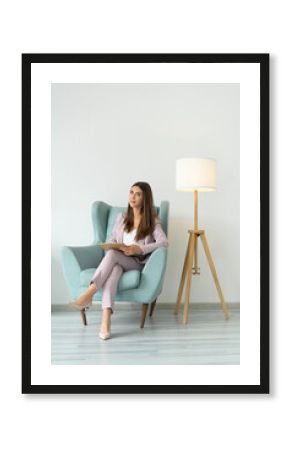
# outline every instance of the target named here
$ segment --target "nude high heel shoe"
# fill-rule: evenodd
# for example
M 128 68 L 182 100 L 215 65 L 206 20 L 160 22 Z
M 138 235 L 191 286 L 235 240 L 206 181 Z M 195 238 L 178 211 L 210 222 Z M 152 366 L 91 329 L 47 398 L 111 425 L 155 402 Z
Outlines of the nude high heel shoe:
M 110 318 L 109 325 L 109 331 L 105 333 L 100 330 L 99 335 L 100 338 L 104 340 L 109 339 L 111 336 L 111 320 Z
M 69 302 L 69 306 L 76 309 L 80 311 L 81 317 L 84 325 L 87 325 L 87 320 L 85 312 L 92 304 L 92 298 L 95 292 L 97 291 L 96 286 L 92 286 L 91 289 L 89 286 L 88 291 L 90 291 L 83 294 L 79 298 L 79 299 L 74 302 Z M 85 300 L 80 303 L 75 303 L 78 301 L 83 297 L 84 299 Z
M 90 309 L 89 308 L 92 304 L 92 299 L 89 299 L 88 301 L 81 304 L 77 304 L 76 302 L 69 302 L 69 305 L 74 308 L 81 311 L 86 309 Z
M 85 305 L 79 305 L 74 303 L 76 302 L 70 302 L 69 305 L 74 308 L 80 311 L 81 318 L 84 325 L 87 326 L 87 324 L 86 309 L 89 309 L 89 306 L 93 305 L 92 304 L 92 300 L 91 300 L 84 306 Z
M 104 333 L 103 334 L 100 330 L 99 335 L 99 337 L 104 340 L 106 340 L 110 338 L 111 337 L 111 333 L 110 332 Z

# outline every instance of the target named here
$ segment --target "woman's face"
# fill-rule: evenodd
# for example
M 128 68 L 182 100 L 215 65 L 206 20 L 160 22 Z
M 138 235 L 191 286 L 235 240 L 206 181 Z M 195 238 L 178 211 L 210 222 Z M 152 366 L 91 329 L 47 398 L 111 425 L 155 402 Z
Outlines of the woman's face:
M 143 203 L 143 192 L 138 186 L 134 186 L 130 189 L 129 196 L 129 203 L 132 208 L 135 208 L 140 209 Z

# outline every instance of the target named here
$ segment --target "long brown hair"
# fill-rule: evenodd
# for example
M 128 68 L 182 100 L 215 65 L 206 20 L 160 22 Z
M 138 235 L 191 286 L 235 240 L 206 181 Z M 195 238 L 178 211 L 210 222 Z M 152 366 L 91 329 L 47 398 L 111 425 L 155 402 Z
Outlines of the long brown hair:
M 153 196 L 151 188 L 149 184 L 146 182 L 139 181 L 135 183 L 130 187 L 138 186 L 142 190 L 143 194 L 143 203 L 140 210 L 141 217 L 140 221 L 135 238 L 135 242 L 136 241 L 143 239 L 148 235 L 152 234 L 154 230 L 156 222 L 158 218 L 154 205 Z M 124 215 L 124 230 L 129 233 L 134 227 L 134 214 L 133 209 L 129 203 L 128 204 L 127 211 Z

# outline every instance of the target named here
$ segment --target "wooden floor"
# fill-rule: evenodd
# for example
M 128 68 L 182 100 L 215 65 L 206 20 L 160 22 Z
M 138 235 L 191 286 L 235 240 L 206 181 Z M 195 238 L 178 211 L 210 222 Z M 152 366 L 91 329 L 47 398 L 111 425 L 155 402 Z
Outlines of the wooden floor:
M 97 304 L 87 311 L 88 326 L 84 326 L 81 321 L 80 313 L 69 308 L 56 306 L 52 308 L 52 364 L 70 364 L 85 365 L 89 364 L 118 365 L 153 365 L 179 364 L 202 365 L 212 364 L 219 365 L 236 365 L 240 363 L 240 320 L 239 305 L 228 305 L 231 316 L 230 320 L 226 320 L 220 304 L 206 304 L 190 305 L 188 325 L 184 326 L 182 322 L 182 307 L 179 316 L 173 315 L 174 305 L 157 304 L 152 318 L 147 315 L 144 328 L 139 328 L 141 305 L 116 305 L 112 320 L 111 339 L 104 341 L 98 337 L 101 320 L 101 305 Z

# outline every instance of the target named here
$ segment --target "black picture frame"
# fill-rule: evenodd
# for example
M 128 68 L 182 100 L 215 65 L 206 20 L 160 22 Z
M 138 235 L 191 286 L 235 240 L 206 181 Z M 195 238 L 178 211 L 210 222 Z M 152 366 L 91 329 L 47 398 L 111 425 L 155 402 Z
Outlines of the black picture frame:
M 138 53 L 74 54 L 22 53 L 22 60 L 22 393 L 43 394 L 82 394 L 211 394 L 252 394 L 269 394 L 269 65 L 270 55 L 266 53 L 243 53 L 203 54 L 180 53 L 156 54 Z M 31 64 L 36 63 L 113 63 L 187 63 L 191 64 L 200 63 L 212 64 L 219 63 L 258 63 L 260 67 L 260 384 L 256 385 L 31 385 L 31 378 Z

